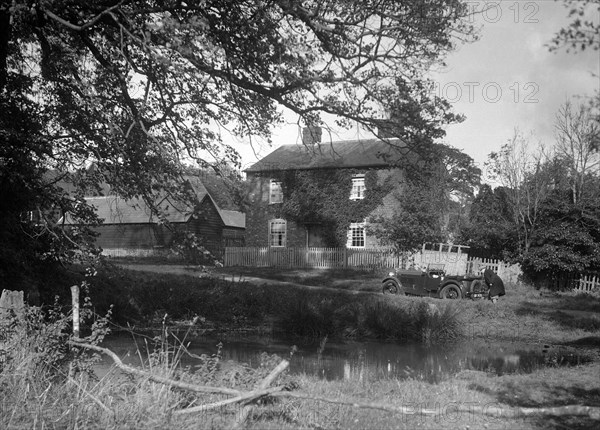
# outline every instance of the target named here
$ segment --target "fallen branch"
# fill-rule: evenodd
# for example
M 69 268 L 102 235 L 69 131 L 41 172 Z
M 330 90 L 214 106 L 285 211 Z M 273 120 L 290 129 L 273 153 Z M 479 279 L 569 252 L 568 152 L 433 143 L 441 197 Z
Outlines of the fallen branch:
M 448 408 L 447 413 L 456 412 L 461 412 L 499 417 L 512 417 L 538 415 L 565 416 L 588 416 L 594 419 L 600 419 L 600 407 L 579 405 L 568 405 L 562 406 L 541 408 L 501 407 L 488 405 L 484 406 L 478 406 L 466 404 L 455 403 L 451 403 L 452 406 Z M 409 415 L 438 415 L 443 412 L 439 409 L 426 409 L 407 406 L 394 406 L 378 403 L 369 403 L 332 399 L 299 392 L 282 391 L 273 393 L 272 396 L 277 397 L 290 397 L 299 399 L 310 400 L 335 404 L 350 406 L 358 408 L 383 410 L 384 411 Z
M 115 353 L 108 349 L 86 343 L 83 343 L 75 341 L 69 341 L 69 344 L 75 346 L 93 350 L 108 355 L 119 369 L 127 373 L 147 378 L 150 380 L 170 386 L 189 391 L 196 392 L 218 394 L 223 394 L 235 396 L 239 396 L 245 393 L 238 390 L 220 387 L 204 386 L 190 384 L 164 377 L 152 374 L 128 365 L 124 364 L 121 360 Z
M 261 390 L 255 390 L 236 397 L 208 404 L 200 405 L 195 407 L 179 410 L 174 412 L 174 415 L 180 415 L 206 411 L 219 408 L 233 403 L 254 401 L 260 398 L 277 393 L 284 389 L 284 386 L 279 386 Z
M 223 394 L 235 397 L 216 402 L 177 411 L 173 414 L 180 415 L 201 412 L 240 402 L 245 405 L 236 421 L 236 426 L 242 426 L 251 411 L 250 403 L 266 396 L 279 397 L 288 397 L 349 406 L 357 408 L 373 409 L 406 415 L 438 415 L 443 412 L 439 409 L 425 409 L 406 406 L 392 406 L 380 403 L 370 403 L 332 399 L 300 392 L 285 391 L 283 386 L 267 388 L 289 365 L 288 360 L 282 360 L 276 368 L 264 379 L 259 383 L 255 390 L 248 392 L 219 387 L 203 386 L 185 383 L 149 373 L 124 364 L 117 355 L 108 349 L 81 342 L 69 341 L 71 345 L 97 351 L 105 354 L 112 358 L 116 366 L 124 372 L 144 377 L 159 383 L 189 391 L 204 393 Z M 500 417 L 513 417 L 537 415 L 566 416 L 588 416 L 594 419 L 600 419 L 600 407 L 580 405 L 569 405 L 543 408 L 501 407 L 489 405 L 479 406 L 456 403 L 452 403 L 445 413 L 459 412 Z
M 289 365 L 289 361 L 285 360 L 282 360 L 269 375 L 260 382 L 257 387 L 258 392 L 266 390 L 269 386 Z M 235 423 L 234 428 L 238 428 L 242 427 L 253 409 L 251 403 L 255 401 L 260 397 L 252 396 L 254 397 L 244 400 L 245 405 L 240 412 L 237 418 Z

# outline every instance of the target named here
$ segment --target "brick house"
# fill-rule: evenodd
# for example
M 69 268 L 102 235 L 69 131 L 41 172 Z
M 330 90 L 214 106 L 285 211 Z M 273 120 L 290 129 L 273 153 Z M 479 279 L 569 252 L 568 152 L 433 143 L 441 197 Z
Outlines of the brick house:
M 304 129 L 303 144 L 283 145 L 244 171 L 250 188 L 249 197 L 250 204 L 246 212 L 246 246 L 287 248 L 320 247 L 374 248 L 382 246 L 380 242 L 367 228 L 378 216 L 390 215 L 398 205 L 402 184 L 402 170 L 398 166 L 402 158 L 400 141 L 396 139 L 385 142 L 379 139 L 371 139 L 320 143 L 320 129 Z M 330 217 L 339 218 L 324 220 L 320 214 L 297 216 L 290 216 L 286 212 L 286 198 L 297 198 L 302 206 L 300 192 L 285 178 L 312 175 L 323 178 L 334 177 L 340 178 L 341 195 L 331 196 L 331 205 L 337 205 L 337 216 L 335 210 Z M 321 201 L 318 206 L 325 209 L 330 202 Z M 338 229 L 337 241 L 330 230 Z M 330 200 L 326 194 L 321 200 Z

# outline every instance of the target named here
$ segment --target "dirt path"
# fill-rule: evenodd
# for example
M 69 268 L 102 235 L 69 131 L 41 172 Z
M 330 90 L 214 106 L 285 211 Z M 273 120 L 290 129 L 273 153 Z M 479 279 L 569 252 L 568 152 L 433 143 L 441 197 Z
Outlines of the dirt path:
M 196 277 L 206 277 L 211 276 L 230 281 L 238 282 L 243 281 L 259 285 L 267 284 L 268 285 L 285 285 L 310 290 L 314 290 L 338 292 L 345 292 L 349 294 L 359 295 L 364 294 L 382 294 L 378 291 L 359 291 L 340 288 L 336 288 L 321 286 L 314 286 L 278 280 L 242 275 L 237 275 L 221 271 L 217 273 L 212 273 L 209 271 L 203 271 L 197 267 L 182 265 L 163 265 L 141 264 L 118 264 L 119 267 L 130 270 L 159 273 L 166 273 Z

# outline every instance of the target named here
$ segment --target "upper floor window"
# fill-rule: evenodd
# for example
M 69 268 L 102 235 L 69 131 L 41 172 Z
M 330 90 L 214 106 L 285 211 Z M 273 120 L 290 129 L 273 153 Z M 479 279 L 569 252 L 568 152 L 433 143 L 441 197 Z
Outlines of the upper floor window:
M 348 233 L 347 248 L 365 248 L 366 239 L 365 222 L 361 223 L 352 223 L 349 228 Z
M 352 178 L 352 187 L 350 197 L 351 201 L 352 200 L 364 199 L 365 191 L 365 174 L 355 174 Z
M 286 247 L 286 232 L 287 228 L 286 221 L 282 219 L 274 219 L 269 221 L 269 246 L 274 247 Z
M 270 184 L 269 203 L 271 204 L 278 203 L 282 203 L 283 201 L 283 192 L 281 184 L 281 182 L 276 180 L 271 179 Z

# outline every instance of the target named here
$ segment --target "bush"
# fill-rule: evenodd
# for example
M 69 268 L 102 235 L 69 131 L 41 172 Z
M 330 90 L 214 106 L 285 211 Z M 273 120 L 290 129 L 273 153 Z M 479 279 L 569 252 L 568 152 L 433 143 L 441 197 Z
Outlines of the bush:
M 197 428 L 198 416 L 193 414 L 175 418 L 171 412 L 199 402 L 208 403 L 222 399 L 221 395 L 203 394 L 201 398 L 198 394 L 170 388 L 166 385 L 153 382 L 148 378 L 126 377 L 117 372 L 110 372 L 99 381 L 89 367 L 98 357 L 87 354 L 87 350 L 68 346 L 69 317 L 54 309 L 44 312 L 36 308 L 28 308 L 23 322 L 13 320 L 9 326 L 2 326 L 0 333 L 0 428 Z M 141 368 L 151 374 L 198 385 L 225 386 L 242 390 L 254 388 L 281 360 L 277 355 L 262 354 L 260 367 L 255 369 L 243 364 L 224 366 L 219 353 L 211 356 L 195 356 L 198 364 L 185 368 L 180 365 L 181 356 L 188 353 L 184 345 L 186 336 L 178 340 L 164 325 L 162 333 L 151 342 L 146 359 Z M 235 417 L 237 406 L 233 405 L 202 413 L 202 424 L 217 428 L 229 428 Z M 101 341 L 106 319 L 101 319 L 88 339 L 95 343 Z M 295 388 L 295 380 L 285 373 L 280 375 L 276 383 Z M 146 356 L 145 351 L 138 351 L 139 357 Z
M 306 295 L 300 299 L 285 306 L 279 314 L 278 327 L 287 334 L 303 337 L 321 338 L 325 336 L 342 337 L 359 337 L 400 341 L 401 342 L 421 342 L 426 343 L 447 341 L 458 337 L 461 332 L 461 327 L 457 312 L 452 304 L 446 304 L 440 309 L 439 305 L 422 301 L 388 301 L 376 296 L 359 301 L 350 301 L 346 298 L 324 298 L 320 296 Z

